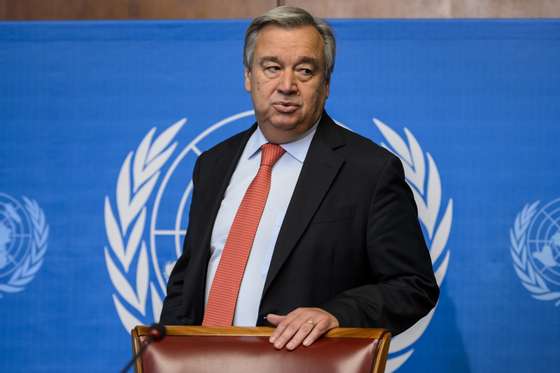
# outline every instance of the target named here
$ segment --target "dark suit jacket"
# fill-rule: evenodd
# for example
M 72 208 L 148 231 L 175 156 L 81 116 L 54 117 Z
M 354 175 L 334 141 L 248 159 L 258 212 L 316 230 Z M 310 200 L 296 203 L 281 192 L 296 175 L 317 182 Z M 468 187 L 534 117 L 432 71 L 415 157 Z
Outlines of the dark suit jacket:
M 373 142 L 335 124 L 324 112 L 318 128 L 312 141 L 277 240 L 262 296 L 257 325 L 266 325 L 265 315 L 269 313 L 286 314 L 298 307 L 319 307 L 333 314 L 343 327 L 383 327 L 396 334 L 409 327 L 434 307 L 439 293 L 428 252 L 418 223 L 416 207 L 410 190 L 404 179 L 403 169 L 399 159 Z M 210 240 L 214 222 L 227 186 L 246 143 L 254 130 L 255 126 L 213 147 L 198 158 L 193 174 L 194 189 L 183 253 L 171 274 L 160 320 L 165 324 L 201 324 L 203 316 L 206 273 L 210 254 Z

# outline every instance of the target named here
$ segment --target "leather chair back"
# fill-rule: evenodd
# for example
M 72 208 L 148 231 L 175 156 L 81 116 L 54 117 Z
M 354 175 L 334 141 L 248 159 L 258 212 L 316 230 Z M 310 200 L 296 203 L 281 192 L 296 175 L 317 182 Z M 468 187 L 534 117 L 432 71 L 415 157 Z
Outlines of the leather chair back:
M 248 328 L 241 327 L 213 328 L 194 326 L 167 326 L 167 336 L 161 341 L 152 343 L 146 350 L 141 359 L 136 362 L 136 371 L 140 373 L 208 373 L 212 372 L 255 373 L 305 372 L 310 373 L 382 373 L 385 368 L 390 340 L 390 332 L 381 329 L 345 328 L 333 329 L 309 347 L 301 346 L 294 351 L 276 350 L 267 340 L 275 329 L 262 327 Z M 148 338 L 149 327 L 139 326 L 132 331 L 133 349 L 135 354 Z

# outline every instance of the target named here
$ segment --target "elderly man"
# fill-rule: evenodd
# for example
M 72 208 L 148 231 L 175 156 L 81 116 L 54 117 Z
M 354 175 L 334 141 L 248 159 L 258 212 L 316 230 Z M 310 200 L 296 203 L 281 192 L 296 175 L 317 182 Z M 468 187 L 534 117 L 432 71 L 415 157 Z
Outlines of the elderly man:
M 273 325 L 277 327 L 270 340 L 275 347 L 293 349 L 302 344 L 308 346 L 330 329 L 337 327 L 383 327 L 396 334 L 409 327 L 435 306 L 439 292 L 419 225 L 413 196 L 404 179 L 402 165 L 396 157 L 370 141 L 335 124 L 324 110 L 335 59 L 335 41 L 330 26 L 299 8 L 278 7 L 253 20 L 246 33 L 244 54 L 245 88 L 251 94 L 257 121 L 251 128 L 217 145 L 200 156 L 193 171 L 194 189 L 184 250 L 171 275 L 161 317 L 162 324 L 236 325 L 240 326 Z

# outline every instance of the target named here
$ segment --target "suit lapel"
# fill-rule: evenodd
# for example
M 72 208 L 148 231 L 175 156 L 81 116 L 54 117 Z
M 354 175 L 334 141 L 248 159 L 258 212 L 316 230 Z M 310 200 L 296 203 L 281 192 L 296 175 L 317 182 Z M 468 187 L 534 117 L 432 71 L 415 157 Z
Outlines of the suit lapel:
M 263 297 L 284 263 L 296 246 L 333 182 L 344 162 L 343 158 L 333 150 L 344 145 L 343 137 L 338 131 L 337 126 L 325 112 L 323 116 L 311 144 L 283 222 L 275 247 L 263 292 Z
M 203 251 L 209 256 L 210 252 L 210 247 L 211 235 L 218 211 L 231 178 L 248 140 L 256 128 L 256 123 L 246 131 L 241 133 L 237 138 L 233 139 L 221 153 L 216 156 L 211 166 L 212 172 L 215 177 L 203 188 L 208 188 L 208 195 L 213 197 L 208 206 L 205 225 L 206 229 L 203 236 L 203 247 L 207 249 Z
M 191 260 L 192 268 L 196 270 L 195 281 L 187 284 L 190 288 L 193 299 L 192 308 L 193 318 L 190 323 L 198 324 L 202 323 L 204 308 L 204 294 L 208 263 L 210 256 L 210 247 L 212 230 L 224 195 L 237 164 L 247 142 L 256 127 L 254 124 L 252 127 L 228 140 L 217 149 L 209 150 L 203 165 L 201 168 L 211 170 L 210 176 L 205 176 L 199 180 L 198 191 L 203 196 L 201 200 L 203 207 L 199 209 L 200 213 L 195 217 L 200 223 L 201 231 L 196 245 L 197 249 L 193 253 Z

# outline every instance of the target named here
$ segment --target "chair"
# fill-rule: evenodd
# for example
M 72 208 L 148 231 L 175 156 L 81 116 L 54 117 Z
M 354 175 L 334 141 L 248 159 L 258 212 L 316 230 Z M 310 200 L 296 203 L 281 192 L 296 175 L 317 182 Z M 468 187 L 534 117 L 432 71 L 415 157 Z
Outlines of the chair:
M 349 373 L 384 373 L 390 341 L 390 333 L 383 329 L 339 328 L 331 330 L 323 337 L 308 347 L 301 346 L 294 351 L 276 350 L 268 341 L 268 337 L 273 333 L 274 328 L 258 327 L 253 328 L 243 327 L 214 328 L 195 326 L 167 326 L 167 336 L 161 341 L 152 343 L 146 350 L 142 357 L 136 361 L 136 372 L 141 373 L 163 372 L 168 373 L 203 373 L 215 372 L 248 373 L 274 373 L 295 372 L 318 373 L 340 372 Z M 132 332 L 133 352 L 137 352 L 148 338 L 150 328 L 138 325 Z

